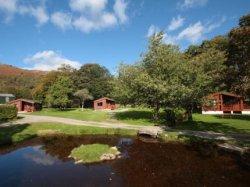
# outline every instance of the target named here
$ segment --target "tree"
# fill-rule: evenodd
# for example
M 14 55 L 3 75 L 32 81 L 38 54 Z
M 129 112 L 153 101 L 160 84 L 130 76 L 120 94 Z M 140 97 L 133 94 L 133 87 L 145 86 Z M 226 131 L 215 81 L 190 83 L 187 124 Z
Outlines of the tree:
M 235 28 L 231 30 L 228 36 L 229 38 L 228 58 L 227 65 L 228 67 L 227 82 L 226 82 L 231 91 L 235 92 L 246 97 L 250 98 L 250 20 L 250 14 L 247 15 L 243 16 L 242 16 L 239 21 L 239 27 Z
M 73 75 L 73 79 L 75 88 L 80 89 L 88 89 L 95 99 L 102 97 L 108 96 L 110 93 L 111 88 L 111 84 L 110 82 L 112 78 L 109 72 L 105 67 L 101 66 L 98 64 L 85 64 Z
M 84 102 L 87 100 L 92 100 L 93 98 L 93 96 L 89 93 L 88 89 L 81 89 L 83 90 L 79 90 L 73 95 L 79 98 L 81 102 L 82 110 L 83 112 Z
M 166 109 L 167 108 L 185 108 L 191 118 L 192 114 L 192 110 L 194 105 L 201 102 L 201 99 L 216 88 L 213 84 L 218 81 L 223 70 L 223 64 L 225 60 L 225 56 L 223 52 L 212 48 L 204 53 L 199 54 L 187 60 L 177 47 L 172 45 L 168 45 L 163 42 L 163 33 L 160 33 L 153 36 L 150 40 L 147 52 L 142 56 L 142 60 L 140 62 L 133 65 L 123 65 L 119 67 L 118 77 L 115 78 L 116 85 L 114 90 L 118 99 L 128 102 L 132 102 L 134 104 L 146 105 L 154 109 L 154 119 L 157 120 L 158 118 L 160 108 Z
M 56 81 L 59 76 L 60 75 L 58 71 L 50 71 L 41 78 L 35 86 L 33 90 L 32 91 L 32 95 L 35 100 L 39 101 L 43 104 L 45 104 L 46 95 L 47 95 L 50 88 Z
M 72 82 L 69 77 L 65 76 L 59 76 L 56 80 L 50 87 L 46 96 L 46 101 L 48 104 L 50 106 L 62 109 L 64 109 L 71 103 L 70 96 L 71 96 L 73 91 L 72 86 Z

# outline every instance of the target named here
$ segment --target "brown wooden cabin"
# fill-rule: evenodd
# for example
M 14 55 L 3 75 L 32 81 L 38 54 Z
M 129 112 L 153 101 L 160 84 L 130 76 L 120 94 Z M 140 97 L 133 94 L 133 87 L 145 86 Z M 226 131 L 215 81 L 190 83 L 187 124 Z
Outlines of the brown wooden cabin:
M 219 92 L 208 95 L 206 98 L 206 105 L 205 103 L 202 107 L 202 113 L 205 114 L 214 114 L 233 113 L 249 113 L 250 111 L 250 107 L 245 103 L 244 102 L 244 98 L 241 96 L 235 94 L 224 92 Z
M 21 111 L 25 112 L 32 112 L 36 111 L 41 110 L 42 106 L 41 104 L 35 101 L 26 99 L 19 99 L 11 101 L 10 100 L 9 104 L 15 105 L 20 113 Z
M 101 110 L 108 109 L 112 110 L 116 109 L 116 105 L 114 100 L 106 97 L 101 98 L 94 101 L 94 109 L 97 110 Z

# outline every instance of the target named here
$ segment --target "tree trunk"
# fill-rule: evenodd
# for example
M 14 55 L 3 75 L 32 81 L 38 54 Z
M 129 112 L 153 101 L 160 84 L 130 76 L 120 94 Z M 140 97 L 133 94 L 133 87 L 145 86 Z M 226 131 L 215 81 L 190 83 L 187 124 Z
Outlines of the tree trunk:
M 81 108 L 83 112 L 84 105 L 84 101 L 82 101 L 82 107 Z
M 187 109 L 188 121 L 192 121 L 193 120 L 192 116 L 193 110 L 193 105 L 189 106 Z
M 159 119 L 159 112 L 160 108 L 158 103 L 157 103 L 155 108 L 154 109 L 153 119 L 154 121 L 158 121 Z

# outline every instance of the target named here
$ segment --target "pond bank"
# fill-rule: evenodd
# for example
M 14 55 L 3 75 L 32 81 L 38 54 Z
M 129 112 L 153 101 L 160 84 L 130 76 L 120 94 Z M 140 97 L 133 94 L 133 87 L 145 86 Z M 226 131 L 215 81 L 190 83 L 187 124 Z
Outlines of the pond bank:
M 29 186 L 37 184 L 44 186 L 67 186 L 71 185 L 78 186 L 132 186 L 177 186 L 247 186 L 250 181 L 250 173 L 239 165 L 236 159 L 230 154 L 221 154 L 210 144 L 193 144 L 188 145 L 175 142 L 163 143 L 159 142 L 151 143 L 146 143 L 137 138 L 126 138 L 115 136 L 104 136 L 100 135 L 92 136 L 87 135 L 83 136 L 73 136 L 53 135 L 46 137 L 39 137 L 10 146 L 0 148 L 0 179 L 1 177 L 0 186 L 14 186 L 18 185 Z M 94 143 L 108 144 L 110 147 L 117 146 L 123 155 L 121 159 L 92 164 L 75 164 L 73 159 L 68 157 L 73 149 L 82 145 L 96 144 Z M 26 171 L 21 175 L 17 175 L 21 171 Z

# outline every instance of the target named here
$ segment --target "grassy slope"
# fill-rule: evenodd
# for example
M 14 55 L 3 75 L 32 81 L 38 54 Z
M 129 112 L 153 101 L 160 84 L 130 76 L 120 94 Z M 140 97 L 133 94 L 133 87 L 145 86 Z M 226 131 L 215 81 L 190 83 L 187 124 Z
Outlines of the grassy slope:
M 87 134 L 98 135 L 102 134 L 107 135 L 127 135 L 129 136 L 136 135 L 137 132 L 133 130 L 119 129 L 110 129 L 94 127 L 78 126 L 66 125 L 60 124 L 44 123 L 36 124 L 30 124 L 20 125 L 9 127 L 4 127 L 0 129 L 0 145 L 2 144 L 15 143 L 38 136 L 43 135 L 54 133 L 60 133 L 70 135 L 82 135 Z
M 250 116 L 243 116 L 239 115 L 235 116 L 218 116 L 208 115 L 194 114 L 193 117 L 193 122 L 186 122 L 174 128 L 177 129 L 185 130 L 204 131 L 210 131 L 228 133 L 250 133 Z
M 86 110 L 82 111 L 79 109 L 69 109 L 65 111 L 61 111 L 56 109 L 44 109 L 41 111 L 35 112 L 31 114 L 33 115 L 40 115 L 49 116 L 62 117 L 75 119 L 87 121 L 95 121 L 99 122 L 103 121 L 107 121 L 115 123 L 116 122 L 120 122 L 135 125 L 154 125 L 154 123 L 152 120 L 152 111 L 148 109 L 140 109 L 136 108 L 138 109 L 130 109 L 127 111 L 123 111 L 119 112 L 119 110 L 115 112 L 111 111 L 96 111 L 89 109 L 84 109 Z

